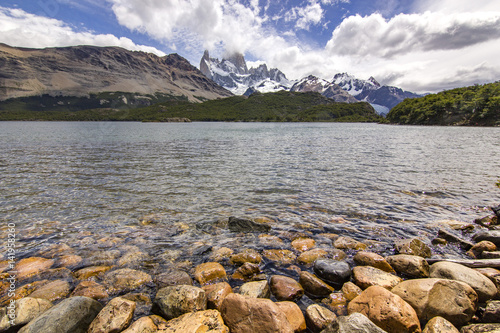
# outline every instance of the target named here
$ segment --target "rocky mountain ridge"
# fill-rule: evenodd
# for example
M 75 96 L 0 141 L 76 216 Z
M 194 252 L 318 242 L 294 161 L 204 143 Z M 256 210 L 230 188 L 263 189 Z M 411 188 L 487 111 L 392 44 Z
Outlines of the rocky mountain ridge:
M 47 94 L 53 96 L 85 96 L 92 93 L 113 92 L 125 92 L 152 95 L 156 94 L 171 95 L 175 98 L 184 97 L 191 101 L 200 101 L 208 99 L 231 96 L 231 92 L 214 83 L 182 57 L 176 54 L 172 54 L 162 57 L 150 53 L 131 51 L 117 47 L 77 46 L 39 49 L 19 48 L 0 44 L 0 101 L 11 98 L 33 96 Z
M 200 70 L 209 78 L 237 95 L 250 95 L 255 92 L 273 92 L 281 90 L 300 92 L 315 91 L 338 102 L 354 103 L 360 101 L 370 102 L 379 114 L 387 114 L 391 108 L 407 98 L 422 97 L 420 95 L 406 91 L 396 87 L 380 85 L 373 76 L 366 80 L 358 79 L 346 73 L 336 74 L 330 82 L 312 75 L 295 81 L 288 80 L 283 72 L 276 68 L 268 69 L 267 64 L 262 64 L 258 67 L 248 69 L 243 55 L 238 53 L 232 54 L 220 60 L 216 58 L 211 58 L 206 50 L 200 62 Z

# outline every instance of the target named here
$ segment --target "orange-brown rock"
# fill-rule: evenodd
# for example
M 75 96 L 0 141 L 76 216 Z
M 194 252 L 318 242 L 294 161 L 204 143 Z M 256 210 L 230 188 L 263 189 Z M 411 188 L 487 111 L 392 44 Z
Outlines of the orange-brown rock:
M 251 249 L 247 249 L 237 254 L 231 255 L 230 259 L 230 263 L 238 266 L 242 265 L 246 262 L 255 263 L 253 264 L 258 264 L 262 261 L 262 257 L 261 256 L 256 250 Z
M 302 252 L 312 249 L 315 245 L 315 240 L 311 238 L 307 238 L 301 237 L 292 241 L 291 246 L 296 250 Z
M 270 280 L 270 288 L 273 295 L 280 301 L 294 301 L 301 298 L 304 294 L 304 290 L 300 283 L 292 278 L 286 276 L 280 275 L 273 275 Z
M 28 257 L 30 258 L 21 259 L 16 265 L 14 270 L 17 271 L 17 279 L 24 279 L 38 274 L 51 268 L 55 261 L 51 259 L 47 259 L 39 257 Z
M 378 326 L 389 333 L 416 333 L 421 331 L 419 320 L 414 309 L 400 297 L 384 288 L 379 286 L 371 286 L 364 291 L 357 297 L 349 303 L 348 308 L 349 314 L 359 312 L 367 317 Z
M 194 275 L 196 280 L 202 285 L 209 283 L 218 282 L 223 280 L 227 278 L 226 272 L 223 266 L 216 262 L 206 262 L 208 263 L 203 263 L 199 265 L 195 268 L 195 272 Z
M 307 329 L 305 318 L 301 310 L 297 304 L 293 302 L 289 301 L 283 301 L 275 303 L 284 314 L 291 325 L 293 330 L 297 333 L 299 332 L 303 332 Z
M 95 299 L 97 300 L 109 297 L 109 295 L 106 290 L 104 286 L 94 281 L 81 281 L 75 288 L 71 295 L 72 296 L 83 296 Z
M 91 266 L 79 270 L 74 273 L 75 278 L 76 278 L 80 280 L 86 280 L 94 276 L 97 276 L 108 271 L 113 267 L 109 266 Z
M 221 307 L 222 302 L 226 296 L 233 292 L 231 286 L 226 282 L 217 283 L 203 286 L 202 289 L 205 290 L 206 295 L 207 299 L 207 309 L 215 309 L 220 310 L 220 305 Z
M 367 245 L 361 242 L 357 241 L 352 238 L 348 236 L 341 236 L 335 240 L 333 244 L 335 248 L 340 249 L 362 250 L 365 250 L 367 247 Z
M 290 250 L 278 249 L 272 249 L 270 250 L 264 250 L 263 253 L 264 257 L 269 260 L 277 262 L 280 264 L 289 264 L 293 263 L 296 259 L 297 258 L 295 254 L 291 251 Z
M 354 283 L 360 287 L 361 289 L 365 289 L 371 286 L 380 286 L 390 290 L 391 289 L 398 284 L 403 281 L 400 277 L 383 271 L 379 269 L 369 266 L 357 266 L 353 268 L 353 277 Z
M 323 297 L 327 296 L 331 293 L 334 292 L 334 288 L 327 284 L 316 276 L 311 273 L 306 271 L 302 271 L 299 276 L 300 276 L 299 281 L 300 285 L 304 288 L 305 292 L 315 297 Z
M 221 312 L 224 322 L 229 328 L 231 333 L 253 333 L 257 332 L 278 333 L 292 333 L 294 331 L 286 316 L 280 308 L 275 303 L 268 299 L 247 297 L 234 293 L 232 293 L 225 298 L 221 307 Z
M 359 251 L 353 258 L 357 265 L 362 266 L 371 266 L 382 270 L 391 273 L 395 273 L 394 269 L 391 266 L 386 260 L 385 258 L 373 252 Z

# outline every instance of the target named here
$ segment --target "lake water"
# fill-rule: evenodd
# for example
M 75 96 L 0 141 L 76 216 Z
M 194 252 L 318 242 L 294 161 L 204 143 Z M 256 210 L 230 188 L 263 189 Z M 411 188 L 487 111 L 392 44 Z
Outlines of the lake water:
M 188 123 L 47 122 L 0 122 L 0 214 L 4 229 L 7 223 L 16 223 L 21 256 L 32 255 L 48 244 L 60 242 L 75 244 L 84 237 L 110 237 L 121 235 L 130 243 L 138 244 L 153 256 L 167 248 L 176 250 L 181 258 L 188 259 L 194 245 L 226 246 L 234 248 L 252 245 L 257 239 L 255 235 L 231 236 L 228 230 L 211 228 L 214 220 L 230 216 L 249 217 L 265 216 L 275 220 L 272 233 L 283 238 L 285 234 L 304 233 L 312 236 L 328 233 L 348 235 L 359 240 L 376 240 L 389 252 L 392 239 L 418 236 L 429 243 L 438 234 L 433 222 L 445 219 L 454 219 L 468 222 L 491 213 L 487 207 L 500 204 L 500 190 L 494 185 L 500 177 L 500 128 L 450 127 L 418 127 L 369 124 L 293 123 Z M 139 221 L 146 216 L 154 216 L 154 224 L 143 226 Z M 332 245 L 318 235 L 318 247 Z M 457 255 L 455 248 L 435 250 Z

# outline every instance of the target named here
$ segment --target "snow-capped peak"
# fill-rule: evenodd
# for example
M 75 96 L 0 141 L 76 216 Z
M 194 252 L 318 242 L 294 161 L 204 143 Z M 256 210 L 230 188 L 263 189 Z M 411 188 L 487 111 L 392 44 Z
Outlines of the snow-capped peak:
M 380 84 L 372 77 L 367 80 L 361 80 L 354 77 L 346 73 L 340 73 L 335 75 L 332 82 L 337 84 L 343 89 L 348 92 L 353 96 L 356 96 L 365 91 L 370 90 L 375 90 L 380 88 Z

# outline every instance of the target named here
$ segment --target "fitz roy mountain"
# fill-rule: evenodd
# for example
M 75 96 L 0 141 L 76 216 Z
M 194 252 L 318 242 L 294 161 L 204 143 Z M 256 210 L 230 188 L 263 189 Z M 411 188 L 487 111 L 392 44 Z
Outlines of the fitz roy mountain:
M 244 56 L 240 53 L 235 53 L 219 61 L 219 59 L 210 57 L 208 50 L 205 50 L 204 54 L 200 62 L 200 71 L 207 77 L 223 87 L 229 90 L 236 95 L 249 95 L 256 91 L 264 93 L 269 92 L 274 92 L 282 90 L 289 90 L 294 83 L 289 81 L 281 71 L 275 68 L 268 69 L 267 64 L 262 64 L 258 67 L 248 69 Z
M 273 92 L 281 90 L 296 92 L 318 92 L 324 96 L 333 99 L 338 102 L 354 103 L 360 101 L 369 102 L 379 114 L 387 114 L 391 108 L 407 98 L 414 98 L 423 96 L 390 86 L 381 86 L 372 76 L 367 80 L 361 80 L 345 73 L 335 75 L 331 82 L 312 75 L 297 81 L 288 80 L 285 75 L 277 68 L 269 69 L 264 63 L 257 68 L 248 69 L 243 55 L 238 52 L 222 59 L 211 58 L 208 51 L 205 51 L 200 63 L 200 69 L 203 74 L 236 95 L 249 95 L 255 92 Z

